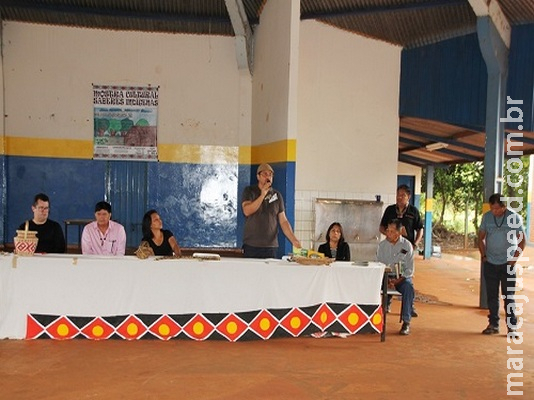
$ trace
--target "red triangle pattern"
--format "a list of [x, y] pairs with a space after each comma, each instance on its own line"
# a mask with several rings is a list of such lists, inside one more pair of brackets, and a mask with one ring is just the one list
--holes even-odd
[[325, 331], [336, 319], [336, 315], [326, 303], [324, 303], [319, 307], [315, 313], [312, 318], [313, 323], [319, 327], [321, 331]]
[[214, 327], [210, 321], [201, 314], [196, 314], [191, 320], [187, 322], [183, 328], [184, 333], [191, 338], [195, 340], [206, 340], [211, 335], [214, 330]]
[[295, 337], [299, 336], [306, 328], [310, 324], [311, 320], [310, 317], [297, 308], [293, 308], [280, 322], [282, 327], [292, 335]]
[[369, 321], [369, 317], [356, 305], [352, 304], [343, 311], [338, 317], [338, 319], [341, 323], [347, 330], [349, 333], [354, 334]]
[[117, 333], [125, 339], [129, 340], [133, 340], [141, 338], [145, 333], [147, 331], [147, 327], [143, 323], [142, 321], [138, 319], [135, 315], [130, 315], [119, 325], [117, 329]]
[[71, 339], [78, 334], [78, 329], [69, 319], [64, 316], [61, 316], [57, 319], [46, 328], [47, 333], [54, 339], [62, 340], [67, 339]]
[[177, 336], [180, 332], [182, 328], [172, 319], [168, 315], [164, 315], [157, 320], [154, 324], [150, 326], [149, 331], [154, 335], [163, 340], [168, 340], [172, 338]]
[[108, 323], [103, 319], [99, 317], [94, 319], [81, 330], [81, 332], [86, 338], [94, 340], [104, 340], [110, 338], [114, 334], [115, 330], [113, 326]]
[[31, 314], [28, 314], [26, 319], [27, 324], [26, 333], [26, 339], [35, 339], [41, 335], [44, 331], [45, 327], [38, 322]]
[[[140, 316], [130, 315], [119, 317], [120, 323], [111, 324], [105, 320], [112, 320], [118, 316], [96, 316], [81, 328], [77, 327], [68, 316], [43, 316], [28, 314], [26, 318], [26, 339], [36, 339], [42, 337], [48, 337], [59, 340], [72, 339], [78, 337], [83, 337], [94, 340], [103, 340], [108, 339], [115, 335], [127, 340], [139, 340], [149, 333], [148, 337], [155, 337], [162, 340], [170, 340], [179, 336], [201, 341], [209, 339], [212, 334], [216, 332], [227, 340], [234, 342], [239, 340], [248, 333], [253, 333], [258, 337], [265, 340], [270, 338], [277, 328], [281, 328], [290, 335], [296, 337], [302, 335], [310, 325], [315, 325], [319, 330], [324, 331], [337, 320], [349, 334], [357, 333], [362, 327], [368, 324], [380, 334], [383, 329], [383, 308], [377, 305], [370, 317], [355, 304], [349, 304], [338, 315], [328, 303], [322, 303], [311, 317], [299, 308], [293, 308], [286, 311], [277, 310], [275, 314], [267, 309], [258, 310], [256, 315], [252, 314], [250, 322], [245, 321], [236, 313], [221, 315], [222, 319], [215, 324], [207, 317], [202, 314], [196, 314], [184, 324], [179, 323], [168, 315], [163, 313], [148, 327]], [[274, 317], [285, 311], [283, 317]]]
[[268, 339], [272, 335], [279, 323], [268, 310], [261, 310], [258, 314], [249, 325], [250, 329], [259, 336], [264, 339]]
[[246, 331], [248, 327], [247, 324], [234, 314], [232, 313], [226, 317], [217, 325], [216, 330], [223, 336], [228, 340], [234, 342], [238, 340]]
[[384, 321], [383, 308], [379, 306], [371, 316], [370, 318], [371, 326], [379, 333], [381, 333], [383, 329], [383, 323]]

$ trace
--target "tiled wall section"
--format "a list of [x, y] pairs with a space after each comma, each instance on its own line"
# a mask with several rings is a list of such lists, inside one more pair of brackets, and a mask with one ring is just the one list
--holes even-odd
[[[313, 243], [315, 222], [315, 203], [317, 198], [344, 199], [372, 201], [376, 199], [376, 193], [340, 192], [304, 191], [296, 191], [295, 196], [295, 233], [301, 242], [302, 246], [306, 248], [311, 248]], [[384, 203], [384, 207], [395, 202], [395, 193], [385, 195], [380, 193], [381, 199]], [[315, 244], [314, 248], [317, 249], [319, 244]]]

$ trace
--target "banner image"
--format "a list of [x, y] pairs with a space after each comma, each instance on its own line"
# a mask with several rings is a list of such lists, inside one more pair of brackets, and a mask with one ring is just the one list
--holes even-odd
[[103, 159], [153, 161], [157, 161], [158, 157], [157, 150], [157, 115], [159, 87], [137, 87], [93, 85], [94, 121], [94, 152], [93, 159]]

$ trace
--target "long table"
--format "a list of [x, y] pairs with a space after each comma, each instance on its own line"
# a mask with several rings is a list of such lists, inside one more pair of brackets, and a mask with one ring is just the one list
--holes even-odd
[[218, 339], [233, 341], [251, 339], [267, 339], [280, 336], [299, 336], [317, 332], [334, 331], [352, 334], [366, 332], [383, 332], [383, 316], [381, 302], [381, 286], [383, 281], [384, 265], [376, 262], [362, 268], [349, 262], [335, 262], [327, 266], [306, 266], [291, 262], [273, 259], [257, 260], [234, 258], [222, 258], [219, 262], [193, 259], [162, 259], [152, 258], [141, 260], [133, 256], [107, 257], [64, 255], [36, 255], [32, 257], [23, 257], [5, 253], [0, 256], [0, 338], [25, 339], [51, 338], [56, 339], [86, 338], [93, 339], [136, 339], [155, 338], [163, 340], [185, 338], [197, 340]]

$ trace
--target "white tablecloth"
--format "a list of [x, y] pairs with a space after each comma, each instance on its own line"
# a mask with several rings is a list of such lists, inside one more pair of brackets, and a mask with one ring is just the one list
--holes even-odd
[[380, 290], [384, 269], [383, 264], [373, 263], [366, 267], [356, 266], [349, 262], [336, 262], [328, 266], [305, 266], [281, 260], [260, 260], [224, 258], [219, 261], [201, 261], [193, 259], [161, 260], [150, 259], [142, 260], [130, 256], [109, 258], [88, 256], [58, 255], [36, 255], [32, 257], [19, 257], [11, 255], [0, 255], [0, 338], [24, 338], [26, 331], [26, 315], [31, 314], [43, 314], [88, 316], [134, 314], [170, 314], [238, 312], [259, 309], [297, 307], [329, 302], [379, 305], [380, 301]]

